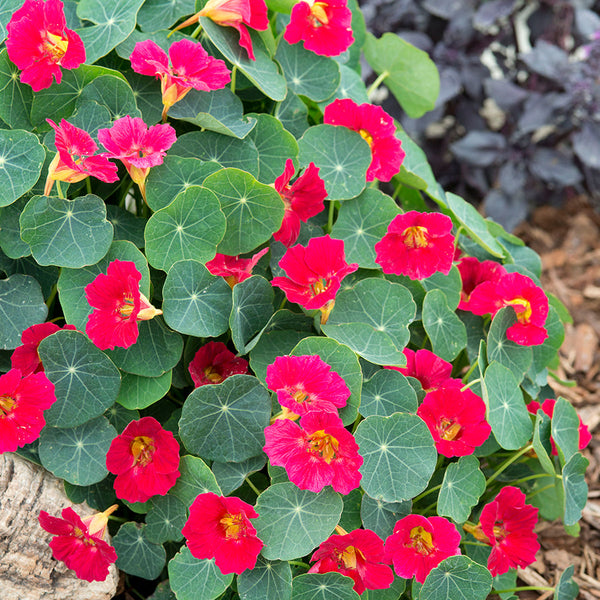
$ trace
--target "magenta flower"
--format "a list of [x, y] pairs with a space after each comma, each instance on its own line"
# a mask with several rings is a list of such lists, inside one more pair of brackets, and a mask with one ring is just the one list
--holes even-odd
[[347, 0], [301, 0], [293, 5], [290, 21], [284, 33], [284, 38], [288, 43], [293, 44], [303, 41], [305, 48], [319, 55], [330, 56], [337, 56], [349, 48], [354, 41], [351, 26], [352, 14], [347, 5]]
[[321, 309], [322, 313], [321, 323], [325, 323], [334, 304], [334, 299], [344, 277], [358, 269], [358, 263], [348, 264], [345, 259], [344, 244], [342, 240], [332, 239], [327, 235], [323, 237], [312, 238], [306, 247], [299, 244], [288, 249], [278, 264], [286, 273], [287, 277], [273, 277], [272, 285], [281, 288], [285, 293], [288, 300], [299, 304], [308, 310], [315, 309]]
[[66, 27], [63, 3], [59, 0], [25, 0], [24, 4], [12, 16], [7, 26], [8, 36], [6, 40], [6, 47], [9, 58], [21, 71], [20, 81], [30, 85], [34, 92], [50, 87], [54, 80], [61, 84], [62, 76], [61, 67], [69, 70], [76, 68], [85, 61], [85, 51], [83, 43], [78, 34]]
[[279, 193], [285, 205], [285, 211], [283, 221], [279, 230], [273, 234], [273, 238], [288, 247], [292, 245], [297, 239], [300, 231], [301, 224], [321, 212], [324, 208], [324, 199], [328, 196], [323, 180], [318, 175], [319, 169], [311, 162], [302, 175], [298, 177], [291, 186], [289, 183], [294, 174], [293, 160], [287, 159], [283, 174], [276, 179], [274, 184], [275, 188]]
[[440, 213], [423, 213], [415, 211], [410, 211], [393, 218], [382, 240], [375, 244], [376, 257], [375, 261], [381, 266], [384, 273], [408, 276], [411, 280], [420, 280], [425, 279], [437, 272], [447, 275], [451, 270], [454, 254], [454, 245], [455, 239], [452, 233], [452, 222], [450, 218]]
[[457, 308], [467, 311], [471, 311], [470, 297], [474, 290], [481, 284], [488, 281], [493, 282], [497, 281], [507, 273], [502, 265], [491, 260], [481, 261], [473, 257], [462, 257], [457, 265], [462, 281], [461, 299]]
[[136, 343], [139, 333], [137, 320], [148, 320], [159, 314], [163, 314], [161, 310], [154, 308], [139, 290], [141, 275], [132, 261], [113, 260], [108, 266], [106, 274], [100, 274], [89, 284], [85, 288], [86, 299], [94, 310], [88, 317], [86, 332], [91, 341], [101, 350], [112, 349], [116, 346], [127, 348]]
[[244, 359], [240, 357], [236, 357], [234, 353], [229, 350], [224, 343], [212, 341], [206, 344], [199, 349], [190, 363], [188, 369], [196, 388], [205, 385], [222, 383], [227, 378], [236, 374], [246, 374], [248, 371], [248, 362]]
[[386, 589], [390, 587], [394, 578], [391, 568], [386, 564], [383, 540], [372, 530], [357, 529], [351, 532], [338, 535], [333, 535], [323, 542], [314, 553], [310, 560], [317, 562], [309, 569], [309, 573], [318, 573], [337, 572], [354, 579], [354, 590], [361, 595], [366, 589]]
[[428, 392], [417, 411], [417, 415], [425, 422], [433, 437], [438, 453], [447, 457], [472, 455], [476, 448], [483, 444], [491, 433], [491, 428], [486, 419], [486, 407], [484, 401], [469, 389], [463, 391], [455, 385], [446, 387], [442, 386], [436, 390]]
[[323, 123], [339, 126], [343, 126], [359, 133], [368, 144], [371, 150], [372, 160], [366, 174], [366, 180], [371, 181], [375, 179], [382, 181], [390, 181], [393, 176], [398, 173], [406, 154], [401, 147], [401, 141], [395, 137], [396, 127], [392, 117], [379, 106], [366, 103], [358, 105], [351, 99], [336, 99], [324, 109]]
[[105, 182], [112, 183], [118, 180], [117, 166], [102, 155], [93, 156], [98, 147], [90, 135], [85, 131], [62, 119], [59, 126], [50, 119], [45, 119], [55, 131], [55, 144], [58, 152], [50, 165], [43, 195], [49, 196], [55, 180], [72, 183], [81, 181], [87, 177], [92, 176]]
[[398, 576], [409, 579], [414, 576], [417, 582], [423, 583], [430, 571], [446, 558], [460, 554], [459, 546], [461, 539], [461, 535], [454, 525], [447, 519], [435, 516], [427, 518], [418, 514], [411, 514], [399, 520], [396, 524], [392, 533], [385, 542], [385, 548], [387, 559], [393, 563], [394, 569]]
[[301, 489], [319, 492], [327, 485], [331, 485], [335, 491], [345, 494], [358, 487], [362, 476], [358, 471], [364, 460], [358, 453], [358, 447], [352, 434], [345, 429], [340, 418], [333, 413], [312, 411], [305, 414], [300, 418], [300, 425], [288, 419], [277, 420], [271, 425], [265, 428], [266, 443], [264, 449], [271, 463], [285, 468], [290, 480]]
[[419, 380], [424, 391], [429, 392], [449, 383], [454, 381], [460, 387], [462, 387], [462, 381], [457, 379], [451, 379], [452, 368], [452, 364], [439, 357], [432, 352], [426, 349], [422, 349], [415, 351], [405, 348], [403, 352], [407, 360], [406, 367], [386, 366], [384, 368], [398, 371], [406, 376], [409, 376]]
[[104, 155], [120, 159], [126, 168], [131, 178], [139, 187], [145, 200], [145, 182], [151, 167], [162, 164], [167, 151], [176, 140], [175, 130], [168, 124], [155, 125], [149, 128], [140, 117], [133, 118], [128, 115], [115, 121], [110, 129], [106, 128], [98, 130], [98, 139], [109, 152]]
[[320, 411], [331, 412], [337, 415], [337, 409], [344, 407], [350, 395], [350, 391], [341, 377], [326, 363], [317, 355], [306, 355], [304, 356], [281, 356], [276, 358], [274, 363], [267, 367], [266, 384], [269, 389], [276, 392], [278, 401], [281, 405], [296, 415], [303, 415], [310, 411]]
[[252, 271], [262, 256], [263, 256], [270, 250], [266, 248], [257, 253], [249, 259], [240, 258], [239, 256], [230, 256], [222, 254], [216, 254], [215, 258], [205, 264], [206, 267], [212, 275], [221, 276], [225, 279], [232, 289], [237, 284], [251, 277]]
[[131, 64], [134, 71], [143, 75], [155, 76], [161, 80], [162, 101], [164, 106], [162, 116], [164, 122], [171, 106], [183, 98], [192, 88], [201, 91], [219, 90], [226, 86], [230, 80], [230, 72], [223, 61], [212, 57], [206, 52], [200, 43], [187, 39], [183, 39], [170, 45], [168, 56], [160, 46], [151, 40], [137, 43], [130, 57]]

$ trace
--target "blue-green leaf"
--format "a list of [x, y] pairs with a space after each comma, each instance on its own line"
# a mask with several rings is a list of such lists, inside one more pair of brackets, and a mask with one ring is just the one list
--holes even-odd
[[292, 600], [359, 600], [360, 596], [353, 589], [354, 584], [353, 580], [349, 577], [344, 576], [340, 573], [333, 571], [326, 573], [308, 573], [297, 576], [293, 581]]
[[290, 600], [292, 592], [292, 578], [290, 566], [288, 562], [278, 561], [268, 561], [259, 555], [255, 567], [251, 569], [246, 570], [238, 576], [237, 581], [238, 593], [241, 600]]
[[418, 405], [416, 392], [407, 379], [402, 373], [394, 370], [383, 369], [379, 371], [368, 381], [363, 384], [362, 397], [359, 411], [364, 417], [373, 416], [389, 416], [396, 412], [416, 413]]
[[117, 553], [118, 557], [116, 565], [121, 571], [149, 580], [157, 578], [165, 564], [166, 554], [162, 545], [150, 541], [147, 536], [147, 525], [133, 522], [127, 522], [122, 525], [117, 534], [111, 541]]
[[452, 361], [467, 344], [467, 336], [465, 326], [453, 310], [449, 308], [446, 296], [440, 289], [433, 289], [426, 294], [423, 304], [423, 325], [432, 343], [433, 352], [445, 360]]
[[446, 559], [430, 572], [421, 589], [419, 597], [424, 600], [485, 600], [492, 589], [492, 577], [488, 569], [465, 556], [453, 556]]
[[221, 496], [221, 491], [211, 470], [201, 458], [195, 457], [190, 455], [186, 455], [181, 457], [179, 466], [180, 476], [177, 480], [175, 485], [169, 492], [169, 494], [179, 498], [188, 508], [199, 494], [211, 492]]

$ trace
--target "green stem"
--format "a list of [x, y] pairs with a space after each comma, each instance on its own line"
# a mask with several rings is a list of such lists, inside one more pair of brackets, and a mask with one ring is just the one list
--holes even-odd
[[261, 494], [261, 492], [251, 481], [248, 476], [244, 478], [245, 481], [249, 486], [256, 494], [257, 496]]
[[461, 392], [463, 392], [476, 384], [481, 382], [481, 380], [482, 379], [478, 378], [474, 380], [465, 385], [461, 388]]
[[508, 589], [497, 590], [493, 589], [491, 593], [494, 594], [511, 593], [521, 591], [533, 591], [537, 590], [544, 591], [554, 591], [555, 589], [554, 587], [550, 587], [526, 586], [517, 587]]
[[[531, 475], [517, 480], [515, 481], [511, 481], [511, 485], [517, 485], [528, 481], [545, 477], [553, 477], [547, 473], [539, 473], [537, 474]], [[555, 475], [554, 477], [559, 479], [563, 477], [560, 475]]]
[[120, 517], [118, 517], [113, 515], [109, 515], [108, 518], [109, 520], [117, 522], [122, 523], [128, 522], [128, 519]]
[[477, 546], [484, 547], [488, 547], [489, 549], [489, 545], [481, 542], [477, 542], [465, 540], [462, 540], [461, 543], [467, 545]]
[[56, 180], [56, 187], [59, 198], [64, 199], [65, 199], [65, 197], [62, 191], [61, 185], [59, 180]]
[[230, 88], [231, 92], [235, 94], [236, 87], [236, 83], [237, 65], [234, 65], [231, 71], [231, 81]]
[[200, 34], [202, 31], [202, 25], [200, 24], [199, 23], [197, 27], [191, 35], [192, 38], [197, 39]]
[[326, 229], [326, 233], [330, 233], [332, 229], [333, 225], [334, 213], [335, 207], [335, 203], [334, 201], [330, 201], [329, 203], [328, 220]]
[[85, 181], [86, 185], [86, 189], [88, 194], [92, 194], [92, 191], [90, 177], [86, 177]]
[[413, 499], [413, 504], [430, 494], [441, 489], [442, 485], [441, 484], [436, 486], [425, 491]]
[[478, 365], [478, 363], [476, 360], [467, 372], [462, 378], [463, 383], [466, 383], [473, 372]]
[[358, 426], [362, 421], [362, 417], [359, 415], [355, 421], [353, 425], [352, 432], [350, 433], [354, 434]]
[[287, 301], [287, 297], [284, 296], [284, 297], [279, 307], [279, 310], [283, 309]]
[[367, 92], [367, 96], [371, 97], [371, 95], [379, 86], [390, 74], [387, 70], [381, 73], [375, 80], [368, 89]]
[[547, 490], [548, 489], [555, 487], [555, 483], [553, 483], [538, 489], [531, 493], [526, 496], [527, 500], [529, 500], [538, 494], [543, 492]]
[[50, 310], [56, 296], [57, 292], [57, 284], [53, 284], [50, 294], [47, 300], [46, 299], [46, 304], [49, 310]]
[[311, 567], [308, 564], [301, 561], [293, 560], [288, 560], [287, 562], [291, 565], [299, 566], [305, 568], [309, 569]]
[[522, 456], [528, 452], [533, 449], [533, 445], [531, 444], [520, 450], [511, 457], [504, 462], [500, 466], [490, 477], [487, 481], [486, 486], [487, 487], [508, 467], [515, 462]]

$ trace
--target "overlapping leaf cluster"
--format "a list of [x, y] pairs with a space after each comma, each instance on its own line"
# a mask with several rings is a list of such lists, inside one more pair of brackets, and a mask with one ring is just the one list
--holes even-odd
[[[128, 59], [136, 42], [149, 39], [168, 49], [167, 28], [198, 9], [191, 0], [66, 1], [70, 24], [85, 41], [88, 63], [64, 74], [62, 83], [36, 93], [18, 81], [18, 72], [3, 49], [0, 56], [0, 267], [6, 277], [0, 281], [2, 371], [10, 369], [9, 357], [25, 327], [54, 318], [75, 325], [79, 331], [61, 331], [43, 340], [38, 352], [57, 396], [39, 440], [22, 452], [62, 479], [70, 499], [103, 510], [116, 499], [104, 459], [112, 440], [131, 421], [150, 414], [178, 436], [183, 446], [179, 479], [169, 493], [139, 505], [120, 501], [126, 521], [113, 538], [119, 568], [130, 575], [163, 581], [153, 599], [208, 600], [213, 598], [278, 599], [357, 598], [350, 580], [337, 573], [306, 574], [301, 562], [340, 525], [346, 529], [369, 528], [385, 539], [399, 518], [411, 512], [448, 517], [461, 525], [504, 485], [518, 481], [546, 519], [560, 518], [574, 534], [586, 496], [584, 473], [587, 461], [578, 451], [578, 417], [568, 402], [559, 399], [552, 419], [527, 414], [526, 400], [554, 396], [546, 378], [556, 362], [568, 315], [558, 300], [551, 297], [547, 341], [536, 347], [519, 346], [505, 337], [515, 312], [505, 308], [492, 322], [457, 309], [462, 283], [457, 267], [419, 282], [380, 272], [373, 249], [396, 214], [427, 202], [453, 219], [459, 247], [468, 255], [494, 260], [539, 282], [540, 257], [454, 194], [447, 194], [436, 181], [421, 149], [400, 129], [397, 134], [406, 153], [393, 198], [364, 181], [371, 154], [360, 134], [322, 123], [322, 110], [337, 97], [369, 101], [359, 73], [362, 52], [410, 116], [418, 116], [433, 108], [438, 91], [437, 71], [425, 54], [393, 35], [366, 39], [362, 15], [352, 1], [355, 44], [337, 60], [317, 56], [278, 37], [290, 6], [274, 1], [273, 30], [252, 34], [256, 61], [249, 61], [232, 31], [203, 18], [202, 44], [237, 70], [236, 91], [191, 92], [168, 113], [179, 137], [162, 165], [151, 169], [146, 188], [147, 204], [124, 172], [118, 184], [70, 184], [65, 198], [42, 196], [47, 169], [56, 149], [46, 118], [66, 119], [92, 134], [124, 115], [141, 116], [150, 125], [161, 119], [160, 83], [132, 72]], [[297, 489], [281, 467], [266, 466], [263, 434], [275, 404], [265, 386], [266, 367], [284, 354], [316, 354], [343, 378], [352, 395], [339, 416], [354, 433], [363, 458], [362, 487], [343, 497], [328, 487], [319, 493]], [[272, 184], [290, 158], [301, 168], [314, 161], [327, 188], [328, 217], [318, 216], [302, 226], [299, 243], [327, 233], [344, 241], [347, 261], [358, 263], [359, 270], [345, 278], [326, 326], [294, 304], [282, 308], [283, 294], [270, 285], [285, 247], [271, 239], [281, 224], [285, 206]], [[493, 436], [472, 455], [455, 460], [438, 457], [430, 432], [415, 412], [424, 394], [418, 382], [381, 366], [403, 364], [405, 346], [430, 349], [448, 362], [485, 400]], [[196, 560], [182, 542], [181, 530], [194, 497], [206, 491], [237, 495], [257, 507], [256, 529], [265, 546], [255, 568], [236, 577], [222, 574], [212, 560]], [[136, 345], [102, 352], [83, 333], [90, 309], [83, 289], [115, 259], [133, 261], [142, 276], [140, 291], [165, 313], [142, 323]], [[459, 597], [478, 600], [494, 589], [514, 588], [515, 572], [493, 583], [482, 546], [464, 544], [463, 555], [445, 560], [420, 587], [397, 578], [389, 590], [367, 591], [363, 597], [392, 600], [403, 595], [424, 600]], [[231, 376], [221, 384], [194, 389], [186, 369], [198, 347], [212, 339], [223, 341], [249, 360], [252, 374]], [[218, 253], [238, 256], [269, 246], [270, 251], [247, 280], [232, 288], [204, 266]], [[567, 571], [555, 594], [562, 600], [575, 597]], [[0, 14], [4, 26], [19, 3], [10, 3]], [[558, 458], [550, 454], [550, 435], [558, 447]]]

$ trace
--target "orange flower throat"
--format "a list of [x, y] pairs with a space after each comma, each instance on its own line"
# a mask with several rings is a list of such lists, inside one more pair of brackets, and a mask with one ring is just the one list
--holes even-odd
[[404, 230], [402, 234], [403, 242], [407, 247], [412, 249], [419, 248], [423, 248], [428, 246], [428, 231], [426, 227], [420, 226], [411, 226]]
[[226, 538], [231, 539], [229, 538], [238, 539], [246, 534], [246, 525], [244, 519], [244, 515], [241, 513], [234, 514], [226, 513], [224, 517], [219, 520], [224, 530]]
[[155, 451], [154, 440], [147, 436], [136, 436], [130, 446], [130, 449], [135, 461], [135, 465], [145, 466], [151, 462]]
[[10, 396], [6, 395], [2, 395], [0, 398], [0, 412], [2, 417], [7, 415], [11, 413], [16, 403], [16, 399]]
[[418, 553], [424, 556], [430, 555], [435, 550], [432, 538], [432, 534], [424, 529], [422, 526], [417, 526], [411, 530], [409, 535], [411, 539], [410, 546], [414, 548]]
[[308, 436], [309, 445], [308, 449], [310, 453], [317, 455], [324, 459], [327, 464], [330, 464], [335, 457], [339, 446], [339, 441], [335, 438], [323, 430], [319, 430]]
[[63, 37], [60, 35], [53, 34], [49, 32], [45, 32], [46, 39], [44, 42], [44, 49], [52, 56], [53, 62], [60, 64], [60, 62], [66, 53], [68, 48], [68, 39]]

